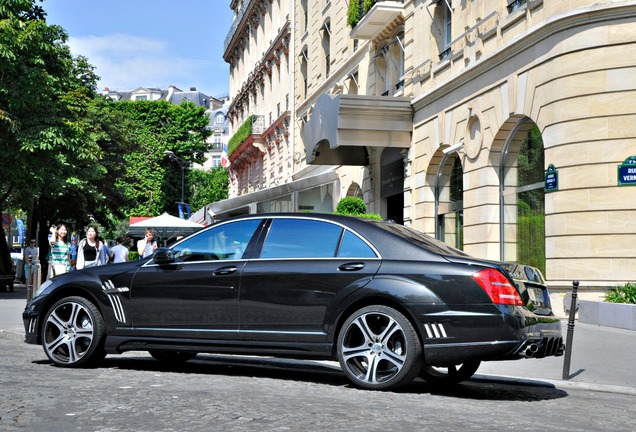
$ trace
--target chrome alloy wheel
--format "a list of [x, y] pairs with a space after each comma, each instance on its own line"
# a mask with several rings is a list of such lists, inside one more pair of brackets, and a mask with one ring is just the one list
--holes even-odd
[[391, 308], [384, 306], [371, 306], [362, 309], [350, 316], [344, 325], [338, 340], [338, 357], [342, 368], [351, 381], [360, 387], [370, 389], [384, 389], [393, 388], [410, 382], [420, 371], [422, 359], [422, 348], [413, 326], [402, 314]]
[[43, 325], [42, 336], [42, 344], [46, 354], [56, 364], [62, 366], [72, 366], [84, 364], [100, 358], [104, 329], [103, 319], [93, 304], [80, 297], [70, 297], [61, 300], [54, 305], [47, 314]]

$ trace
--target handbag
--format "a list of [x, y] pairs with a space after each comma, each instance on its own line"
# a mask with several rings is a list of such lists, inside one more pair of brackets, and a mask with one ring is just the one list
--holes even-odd
[[49, 274], [50, 272], [50, 278], [63, 274], [67, 272], [67, 269], [66, 264], [52, 264], [48, 267], [50, 268]]

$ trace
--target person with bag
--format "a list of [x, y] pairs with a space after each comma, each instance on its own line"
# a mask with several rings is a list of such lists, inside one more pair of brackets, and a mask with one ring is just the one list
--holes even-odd
[[107, 264], [109, 260], [109, 254], [103, 242], [99, 240], [98, 227], [91, 225], [86, 229], [86, 238], [82, 239], [78, 244], [76, 268], [78, 270]]
[[48, 275], [48, 279], [70, 271], [70, 247], [66, 242], [67, 228], [63, 223], [56, 226], [55, 225], [50, 228], [51, 236], [49, 240], [50, 246], [50, 257]]

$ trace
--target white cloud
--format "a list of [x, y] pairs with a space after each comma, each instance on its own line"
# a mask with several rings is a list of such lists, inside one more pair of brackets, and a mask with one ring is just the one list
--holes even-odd
[[206, 68], [212, 67], [212, 62], [201, 59], [184, 58], [177, 52], [171, 51], [172, 47], [167, 43], [163, 41], [125, 34], [114, 34], [105, 36], [93, 36], [69, 39], [69, 45], [73, 54], [87, 57], [89, 62], [96, 68], [96, 73], [101, 78], [98, 84], [98, 90], [108, 87], [112, 90], [124, 91], [143, 86], [165, 88], [172, 84], [184, 89], [194, 86], [198, 87], [201, 91], [205, 91], [206, 82], [201, 82], [201, 77], [205, 75]]

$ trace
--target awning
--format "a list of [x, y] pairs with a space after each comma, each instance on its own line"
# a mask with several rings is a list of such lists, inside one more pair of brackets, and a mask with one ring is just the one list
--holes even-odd
[[323, 94], [316, 102], [308, 122], [304, 125], [301, 133], [305, 147], [307, 164], [343, 165], [356, 165], [363, 166], [368, 164], [368, 147], [391, 148], [409, 148], [413, 123], [413, 112], [410, 98], [356, 95], [337, 95]]
[[302, 178], [291, 182], [261, 190], [209, 204], [206, 208], [207, 215], [205, 215], [205, 220], [209, 217], [216, 217], [221, 218], [243, 213], [249, 213], [249, 206], [256, 203], [268, 201], [277, 198], [288, 195], [294, 192], [308, 189], [335, 181], [338, 177], [334, 169], [328, 171], [320, 174]]
[[135, 237], [143, 237], [147, 228], [153, 228], [155, 235], [159, 241], [165, 245], [167, 241], [176, 237], [190, 234], [204, 227], [201, 224], [186, 220], [165, 213], [159, 216], [145, 219], [130, 225], [128, 231], [128, 235]]

